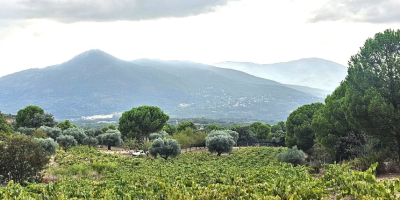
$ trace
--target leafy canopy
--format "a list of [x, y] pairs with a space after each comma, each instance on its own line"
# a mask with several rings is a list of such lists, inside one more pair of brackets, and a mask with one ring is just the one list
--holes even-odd
[[123, 113], [119, 120], [119, 124], [118, 128], [122, 135], [126, 136], [128, 138], [135, 138], [141, 140], [149, 137], [150, 133], [158, 132], [162, 129], [168, 120], [169, 116], [163, 113], [161, 109], [155, 106], [142, 106], [137, 108], [133, 108], [130, 110]]

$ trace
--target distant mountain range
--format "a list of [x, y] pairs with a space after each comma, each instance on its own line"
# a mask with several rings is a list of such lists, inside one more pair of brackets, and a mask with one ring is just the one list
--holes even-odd
[[224, 62], [215, 64], [214, 66], [238, 70], [252, 75], [286, 84], [297, 86], [303, 86], [320, 89], [321, 94], [331, 94], [335, 88], [339, 86], [340, 82], [344, 79], [347, 74], [347, 69], [345, 66], [329, 61], [317, 58], [306, 58], [298, 60], [273, 64], [259, 64], [244, 62]]
[[186, 118], [191, 117], [201, 117], [217, 119], [244, 119], [266, 121], [271, 121], [285, 120], [291, 111], [302, 105], [317, 102], [322, 102], [324, 99], [316, 96], [319, 90], [307, 87], [292, 85], [285, 85], [278, 82], [253, 76], [237, 70], [220, 68], [193, 62], [152, 60], [144, 59], [129, 61], [120, 60], [100, 50], [90, 50], [79, 55], [64, 63], [40, 69], [31, 69], [19, 72], [0, 78], [0, 112], [13, 114], [28, 105], [37, 105], [43, 108], [47, 113], [52, 113], [58, 120], [79, 118], [83, 116], [104, 115], [122, 112], [141, 105], [152, 105], [159, 106], [164, 112], [172, 117]]

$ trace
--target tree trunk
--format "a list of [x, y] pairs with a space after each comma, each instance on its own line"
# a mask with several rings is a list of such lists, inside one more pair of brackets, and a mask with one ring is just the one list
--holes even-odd
[[217, 152], [217, 156], [221, 156], [221, 153], [223, 152]]
[[108, 150], [111, 150], [111, 145], [108, 145]]

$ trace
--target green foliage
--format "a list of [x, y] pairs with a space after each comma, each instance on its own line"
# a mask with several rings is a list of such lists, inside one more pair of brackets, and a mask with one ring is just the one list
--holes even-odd
[[39, 128], [37, 129], [36, 129], [32, 135], [32, 137], [37, 138], [48, 138], [47, 134], [41, 129]]
[[154, 140], [158, 138], [162, 138], [170, 134], [166, 133], [168, 132], [161, 130], [163, 131], [161, 131], [157, 133], [151, 133], [149, 136], [149, 140]]
[[62, 130], [58, 127], [53, 127], [41, 126], [40, 129], [44, 131], [48, 137], [52, 138], [52, 139], [56, 140], [56, 138], [60, 136], [62, 134]]
[[271, 130], [271, 126], [268, 124], [263, 124], [260, 122], [254, 122], [249, 126], [250, 128], [251, 134], [255, 137], [260, 140], [266, 140], [268, 135], [269, 134]]
[[284, 121], [280, 121], [280, 122], [277, 123], [279, 124], [272, 125], [271, 128], [271, 132], [274, 133], [277, 131], [281, 130], [282, 132], [286, 132], [286, 125]]
[[314, 114], [325, 105], [321, 103], [313, 103], [306, 105], [300, 107], [291, 113], [287, 119], [286, 123], [287, 133], [286, 131], [285, 141], [286, 145], [290, 148], [296, 145], [300, 149], [309, 154], [311, 154], [310, 151], [314, 144], [315, 135], [311, 125]]
[[99, 143], [98, 141], [95, 137], [91, 136], [88, 136], [86, 137], [82, 140], [83, 144], [88, 145], [89, 148], [93, 147], [91, 146], [95, 146]]
[[24, 181], [28, 181], [32, 182], [41, 178], [38, 175], [38, 174], [48, 162], [49, 160], [43, 152], [42, 150], [42, 146], [35, 142], [30, 138], [26, 136], [22, 135], [20, 136], [16, 136], [9, 138], [4, 142], [0, 142], [0, 182], [5, 183], [3, 182], [12, 180], [16, 183], [21, 183]]
[[160, 138], [155, 140], [154, 140], [151, 147], [150, 146], [149, 152], [152, 156], [157, 157], [158, 154], [166, 160], [170, 157], [174, 157], [178, 156], [181, 152], [181, 148], [177, 141], [173, 139], [164, 138]]
[[278, 161], [283, 162], [290, 163], [294, 166], [301, 165], [305, 163], [305, 155], [303, 151], [298, 149], [296, 145], [291, 148], [287, 148], [287, 150], [277, 154], [277, 157]]
[[56, 154], [56, 150], [58, 146], [58, 143], [56, 142], [51, 138], [45, 138], [47, 139], [41, 138], [34, 138], [34, 141], [39, 142], [42, 147], [43, 153], [46, 155], [52, 155]]
[[145, 142], [139, 145], [139, 148], [145, 151], [148, 151], [152, 145], [152, 142], [150, 141], [145, 141]]
[[59, 128], [63, 131], [69, 128], [79, 128], [75, 125], [71, 124], [69, 120], [65, 120], [65, 121], [60, 122], [55, 126]]
[[78, 143], [79, 144], [84, 144], [83, 140], [87, 137], [83, 130], [79, 128], [69, 128], [63, 131], [63, 135], [69, 135], [74, 137], [74, 138]]
[[195, 141], [194, 142], [193, 134], [193, 130], [190, 128], [186, 129], [192, 131], [192, 134], [189, 135], [187, 134], [183, 131], [177, 133], [172, 136], [171, 138], [175, 140], [179, 143], [181, 148], [184, 149], [188, 148], [193, 146]]
[[7, 122], [5, 115], [0, 111], [0, 136], [1, 134], [8, 135], [12, 133], [13, 133], [13, 131], [11, 127]]
[[135, 139], [130, 139], [124, 140], [124, 141], [122, 145], [125, 150], [129, 150], [135, 148], [135, 149], [139, 147], [139, 144], [138, 144], [136, 139], [134, 138]]
[[36, 129], [36, 128], [20, 127], [17, 129], [17, 132], [27, 135], [33, 135]]
[[213, 131], [214, 130], [223, 130], [223, 128], [218, 126], [219, 125], [213, 124], [209, 124], [204, 127], [204, 131], [209, 132]]
[[253, 136], [252, 131], [251, 131], [249, 126], [234, 126], [231, 130], [235, 131], [239, 133], [239, 137], [238, 141], [254, 141], [257, 139], [255, 138], [257, 137]]
[[218, 159], [207, 152], [185, 153], [161, 165], [159, 160], [153, 159], [136, 159], [98, 152], [96, 150], [81, 146], [72, 148], [67, 153], [59, 151], [56, 156], [58, 164], [57, 168], [51, 169], [59, 180], [45, 184], [30, 184], [24, 187], [18, 184], [9, 183], [6, 187], [0, 187], [0, 199], [8, 199], [123, 199], [230, 199], [360, 199], [396, 199], [400, 188], [399, 180], [391, 180], [377, 181], [374, 175], [374, 165], [365, 172], [352, 170], [349, 165], [329, 165], [320, 176], [316, 177], [308, 172], [308, 168], [301, 166], [293, 167], [289, 164], [276, 162], [275, 155], [285, 149], [281, 148], [257, 147], [242, 148], [229, 156], [218, 157]]
[[232, 152], [233, 147], [235, 143], [234, 139], [233, 138], [230, 134], [225, 131], [212, 131], [211, 133], [207, 135], [206, 140], [206, 145], [209, 151], [212, 152], [217, 152], [218, 157], [219, 156], [223, 153], [228, 153]]
[[193, 130], [197, 130], [197, 128], [195, 124], [191, 121], [185, 121], [180, 123], [179, 123], [177, 127], [177, 131], [180, 132], [186, 130], [187, 128], [191, 128]]
[[111, 150], [111, 146], [118, 146], [122, 144], [122, 140], [120, 131], [116, 130], [108, 130], [107, 132], [101, 135], [100, 135], [102, 143], [107, 145], [108, 146], [108, 150]]
[[192, 136], [194, 141], [194, 146], [197, 147], [206, 147], [205, 140], [205, 139], [208, 134], [207, 132], [199, 132], [197, 133]]
[[51, 114], [46, 114], [48, 113], [43, 114], [39, 113], [35, 113], [33, 119], [31, 119], [31, 121], [32, 127], [39, 128], [37, 127], [44, 126], [53, 127], [58, 123], [55, 120], [53, 115]]
[[345, 80], [346, 84], [344, 103], [346, 118], [353, 127], [364, 132], [369, 135], [377, 136], [383, 141], [397, 141], [397, 152], [400, 159], [400, 71], [400, 30], [386, 30], [382, 33], [377, 33], [374, 38], [368, 38], [358, 53], [351, 57], [349, 62], [348, 75]]
[[42, 125], [37, 125], [39, 126], [33, 124], [33, 120], [35, 116], [35, 114], [44, 114], [44, 110], [38, 106], [31, 105], [24, 108], [25, 109], [20, 109], [17, 114], [16, 119], [16, 127], [20, 127], [37, 128], [41, 126]]
[[129, 111], [125, 111], [122, 115], [119, 120], [119, 124], [118, 128], [122, 135], [126, 136], [128, 138], [135, 138], [139, 140], [143, 140], [143, 138], [148, 138], [150, 133], [158, 132], [162, 129], [168, 120], [169, 116], [163, 113], [161, 109], [155, 106], [142, 106], [137, 108], [133, 108]]
[[78, 144], [74, 137], [70, 135], [60, 135], [60, 136], [56, 138], [57, 143], [62, 147], [63, 147], [64, 151], [67, 151], [69, 147], [76, 146]]
[[169, 135], [172, 135], [177, 132], [177, 127], [170, 124], [166, 123], [163, 128], [162, 130], [166, 131]]

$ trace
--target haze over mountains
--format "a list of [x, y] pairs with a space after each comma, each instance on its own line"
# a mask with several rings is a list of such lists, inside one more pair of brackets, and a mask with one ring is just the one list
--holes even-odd
[[300, 86], [304, 86], [313, 88], [317, 88], [328, 94], [332, 93], [335, 88], [339, 86], [340, 82], [344, 79], [347, 74], [347, 69], [345, 66], [329, 61], [317, 58], [305, 58], [300, 60], [271, 64], [258, 64], [246, 62], [225, 62], [214, 64], [216, 67], [235, 69], [259, 77], [279, 82], [285, 84]]
[[79, 55], [64, 63], [40, 69], [31, 69], [19, 72], [0, 78], [0, 110], [4, 113], [15, 114], [20, 109], [30, 105], [37, 105], [43, 108], [45, 112], [52, 113], [58, 120], [79, 118], [83, 116], [104, 115], [122, 112], [141, 105], [152, 105], [159, 106], [164, 112], [172, 117], [184, 118], [189, 117], [201, 117], [219, 119], [244, 119], [266, 121], [271, 121], [285, 120], [291, 111], [302, 105], [317, 102], [322, 102], [323, 98], [313, 95], [319, 91], [312, 88], [286, 85], [273, 81], [253, 76], [237, 70], [221, 68], [203, 64], [183, 61], [169, 61], [142, 59], [131, 61], [124, 61], [116, 58], [100, 50], [90, 50]]

